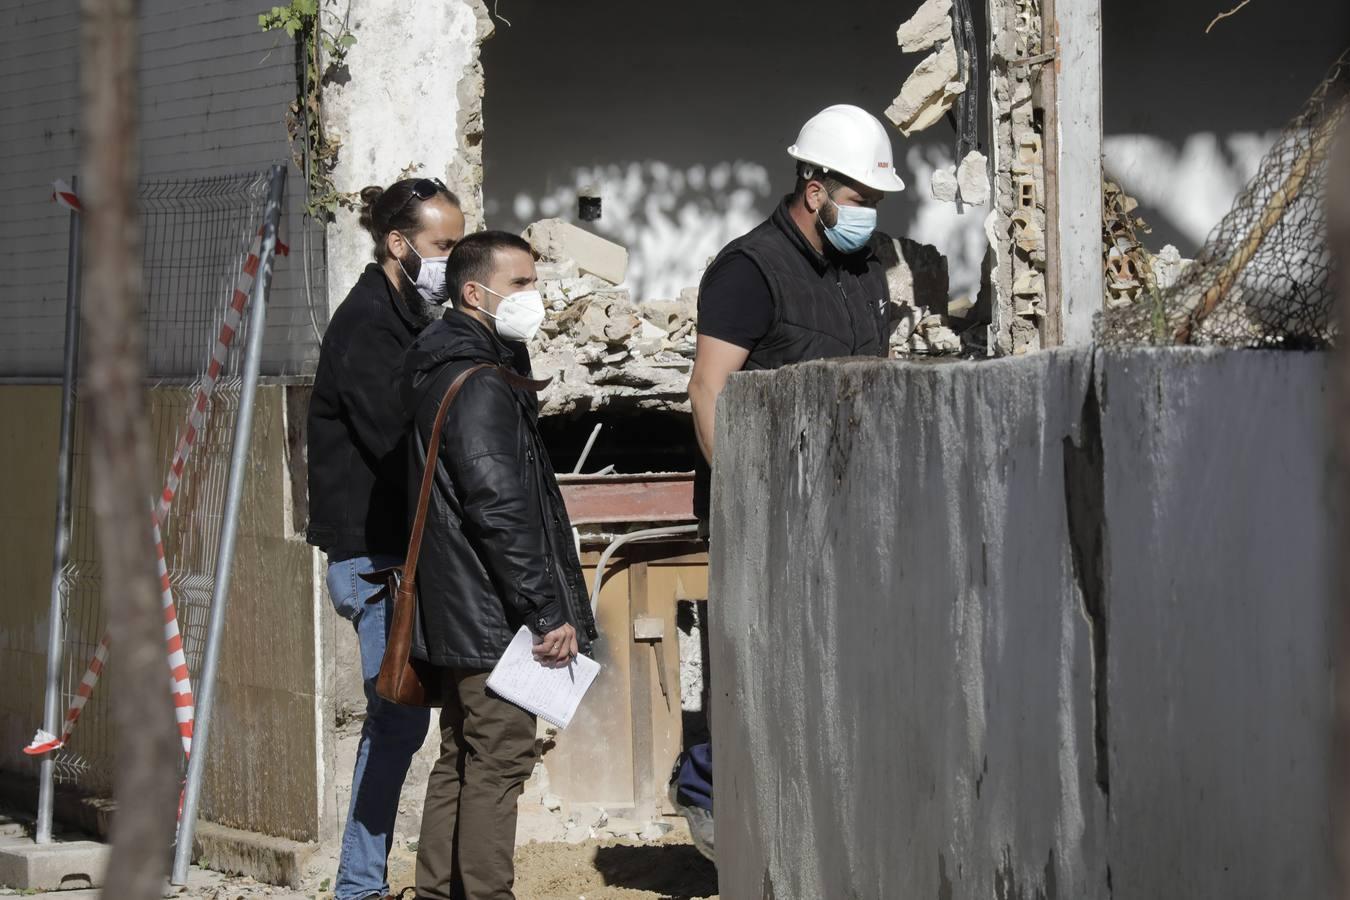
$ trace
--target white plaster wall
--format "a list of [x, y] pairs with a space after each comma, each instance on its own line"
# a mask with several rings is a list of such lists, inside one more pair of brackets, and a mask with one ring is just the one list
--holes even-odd
[[[490, 29], [481, 2], [470, 0], [416, 4], [415, 13], [401, 0], [354, 0], [350, 5], [350, 26], [358, 40], [346, 57], [351, 80], [330, 85], [324, 94], [325, 127], [343, 143], [334, 177], [337, 190], [355, 192], [370, 184], [387, 185], [407, 173], [441, 178], [462, 197], [472, 231], [480, 221], [480, 180], [460, 128], [477, 102], [478, 90], [474, 77], [479, 39]], [[372, 256], [370, 236], [359, 225], [357, 211], [342, 210], [328, 230], [329, 308], [337, 307]]]

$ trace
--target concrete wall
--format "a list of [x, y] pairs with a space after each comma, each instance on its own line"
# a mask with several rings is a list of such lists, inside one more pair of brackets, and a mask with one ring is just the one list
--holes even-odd
[[53, 549], [57, 452], [60, 406], [59, 387], [0, 387], [0, 523], [0, 563], [10, 575], [7, 603], [0, 603], [0, 682], [6, 686], [0, 692], [0, 768], [36, 773], [37, 769], [19, 752], [42, 722], [45, 670], [46, 625]]
[[1101, 438], [1106, 450], [1104, 596], [1107, 622], [1110, 813], [1108, 854], [1116, 900], [1155, 897], [1312, 897], [1333, 895], [1329, 850], [1332, 536], [1330, 435], [1323, 417], [1330, 407], [1328, 355], [1235, 352], [1158, 357], [1107, 354], [1101, 366], [1105, 400]]
[[[0, 135], [0, 190], [6, 198], [7, 213], [0, 222], [0, 376], [60, 375], [64, 326], [68, 232], [68, 213], [49, 201], [53, 179], [68, 179], [79, 167], [79, 4], [73, 0], [4, 0], [0, 5]], [[147, 0], [141, 4], [141, 179], [194, 178], [259, 170], [291, 158], [284, 117], [296, 93], [293, 43], [283, 35], [258, 30], [258, 7], [221, 0]], [[292, 255], [276, 264], [264, 351], [264, 373], [294, 374], [312, 371], [318, 344], [304, 287], [303, 180], [293, 165], [288, 178], [288, 203], [282, 227], [283, 238], [293, 245]], [[308, 252], [316, 319], [321, 327], [328, 319], [323, 301], [323, 230], [311, 227]], [[96, 297], [96, 286], [85, 285], [86, 297]]]
[[1325, 408], [1326, 358], [1293, 354], [1059, 351], [1017, 360], [943, 366], [841, 361], [735, 377], [720, 407], [710, 607], [721, 892], [736, 897], [1104, 898], [1325, 896], [1331, 886], [1328, 813], [1330, 706]]
[[[288, 420], [304, 410], [288, 407], [286, 388], [269, 384], [258, 391], [252, 447], [219, 676], [219, 690], [203, 799], [203, 817], [230, 826], [305, 841], [317, 840], [333, 814], [324, 744], [329, 707], [319, 660], [323, 621], [316, 593], [314, 554], [294, 528]], [[0, 771], [35, 777], [36, 762], [19, 752], [41, 722], [51, 563], [60, 391], [57, 387], [0, 385], [0, 549], [0, 559], [12, 575], [6, 601], [0, 609], [0, 747]], [[113, 648], [108, 667], [75, 732], [69, 751], [89, 765], [76, 784], [97, 794], [110, 788], [112, 739], [108, 703], [117, 690], [117, 650]], [[67, 626], [71, 681], [77, 681], [88, 660], [80, 641], [92, 648], [103, 632], [95, 579], [73, 599]], [[195, 678], [204, 644], [207, 609], [200, 582], [188, 579], [176, 585], [181, 627]], [[192, 520], [193, 476], [190, 471], [165, 536], [171, 571], [176, 571], [179, 548], [211, 540], [198, 530], [218, 527], [217, 519]], [[171, 455], [176, 425], [184, 420], [188, 394], [171, 387], [154, 390], [151, 403], [160, 458]], [[93, 550], [84, 467], [76, 467], [76, 557]], [[220, 448], [199, 448], [192, 462], [204, 466], [203, 454]]]
[[269, 384], [259, 390], [229, 607], [223, 639], [218, 699], [204, 789], [203, 816], [211, 821], [241, 829], [303, 841], [318, 841], [331, 810], [326, 793], [331, 775], [325, 763], [324, 740], [331, 721], [320, 666], [322, 613], [316, 551], [307, 545], [291, 514], [292, 482], [291, 454], [298, 449], [287, 444], [290, 419], [305, 415], [305, 406], [289, 403], [285, 387]]

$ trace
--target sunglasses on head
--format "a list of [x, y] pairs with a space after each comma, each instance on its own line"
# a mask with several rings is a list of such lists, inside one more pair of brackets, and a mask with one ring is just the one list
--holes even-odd
[[444, 192], [448, 193], [448, 189], [440, 179], [428, 179], [424, 178], [418, 180], [413, 184], [411, 193], [390, 218], [392, 220], [398, 217], [415, 197], [421, 201], [429, 200], [439, 192]]

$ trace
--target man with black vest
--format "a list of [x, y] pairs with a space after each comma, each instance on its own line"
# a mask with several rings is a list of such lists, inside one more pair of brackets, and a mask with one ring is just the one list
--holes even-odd
[[[859, 107], [843, 104], [830, 106], [806, 122], [788, 153], [797, 161], [797, 184], [766, 221], [726, 246], [707, 269], [699, 289], [697, 355], [689, 387], [696, 437], [707, 464], [713, 459], [715, 402], [732, 372], [765, 369], [822, 358], [888, 355], [889, 303], [885, 269], [876, 249], [885, 236], [874, 236], [878, 205], [886, 193], [905, 188], [895, 171], [889, 135], [880, 121]], [[712, 765], [710, 744], [698, 744], [682, 759], [671, 787], [672, 800], [690, 824], [696, 846], [713, 860]], [[708, 520], [710, 472], [702, 465], [696, 477], [695, 506], [701, 522]]]

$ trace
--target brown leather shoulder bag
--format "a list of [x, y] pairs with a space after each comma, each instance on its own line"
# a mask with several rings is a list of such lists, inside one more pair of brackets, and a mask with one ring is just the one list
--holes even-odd
[[479, 371], [496, 367], [483, 363], [471, 367], [456, 377], [447, 390], [439, 406], [429, 438], [417, 507], [404, 564], [364, 575], [367, 580], [385, 584], [394, 600], [393, 616], [388, 631], [386, 646], [376, 684], [377, 694], [385, 700], [405, 705], [427, 707], [440, 707], [444, 699], [444, 680], [438, 666], [412, 656], [413, 631], [417, 612], [416, 573], [443, 426], [449, 409], [466, 381]]
[[443, 427], [448, 411], [464, 384], [471, 376], [484, 369], [496, 370], [512, 387], [538, 392], [548, 385], [551, 379], [537, 380], [528, 379], [502, 367], [481, 363], [464, 370], [449, 386], [439, 406], [428, 443], [417, 508], [404, 565], [361, 575], [365, 580], [386, 585], [394, 601], [393, 617], [389, 627], [386, 646], [376, 684], [377, 695], [389, 701], [410, 706], [437, 707], [443, 704], [445, 682], [440, 668], [428, 662], [414, 658], [411, 654], [417, 609], [416, 573]]

